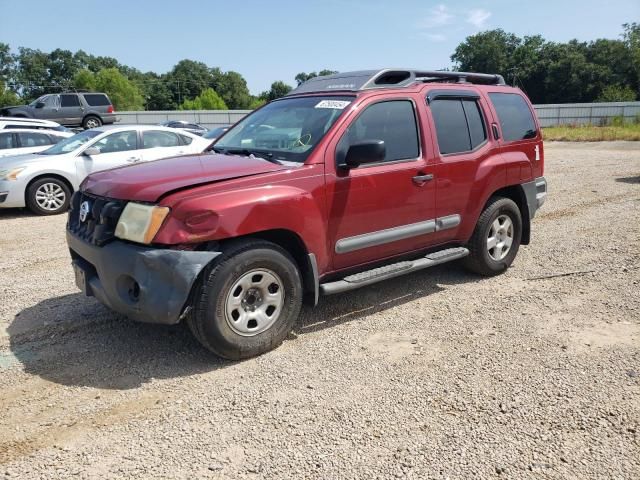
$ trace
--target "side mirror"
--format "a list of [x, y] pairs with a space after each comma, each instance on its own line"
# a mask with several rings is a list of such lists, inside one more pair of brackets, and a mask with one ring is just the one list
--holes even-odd
[[43, 102], [37, 102], [35, 106], [35, 108], [40, 109], [44, 107], [45, 105], [45, 103]]
[[363, 164], [377, 163], [384, 161], [386, 154], [386, 148], [383, 140], [366, 140], [350, 146], [347, 152], [344, 163], [344, 167], [349, 168], [355, 168]]
[[87, 156], [91, 156], [98, 155], [101, 153], [99, 149], [96, 147], [88, 147], [88, 148], [84, 150], [83, 155]]

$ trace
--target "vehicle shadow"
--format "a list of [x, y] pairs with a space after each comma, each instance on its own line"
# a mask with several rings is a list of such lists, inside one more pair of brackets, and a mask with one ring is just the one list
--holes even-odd
[[0, 220], [5, 219], [10, 220], [8, 219], [28, 218], [37, 216], [29, 210], [25, 208], [4, 208], [0, 210]]
[[[220, 359], [202, 347], [192, 336], [185, 325], [167, 326], [136, 323], [110, 311], [95, 300], [78, 294], [71, 294], [42, 301], [20, 312], [7, 329], [13, 362], [22, 364], [24, 371], [58, 384], [120, 390], [135, 388], [154, 379], [182, 377], [221, 369], [237, 363]], [[468, 274], [455, 264], [440, 266], [332, 297], [323, 297], [318, 308], [304, 307], [299, 321], [289, 339], [356, 320], [441, 291], [448, 285], [478, 281], [478, 277]], [[12, 363], [5, 358], [5, 363]]]
[[635, 175], [637, 176], [624, 177], [620, 177], [616, 178], [616, 182], [632, 184], [640, 184], [640, 175]]

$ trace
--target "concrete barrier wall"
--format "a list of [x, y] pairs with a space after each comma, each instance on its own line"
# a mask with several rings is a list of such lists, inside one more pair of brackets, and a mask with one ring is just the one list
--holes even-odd
[[[616, 117], [621, 117], [626, 122], [637, 121], [640, 117], [640, 102], [613, 102], [609, 103], [555, 104], [534, 105], [542, 127], [562, 125], [605, 125]], [[196, 123], [209, 128], [236, 123], [252, 110], [203, 110], [201, 111], [149, 111], [117, 112], [118, 122], [125, 124], [156, 124], [171, 120], [183, 120]]]

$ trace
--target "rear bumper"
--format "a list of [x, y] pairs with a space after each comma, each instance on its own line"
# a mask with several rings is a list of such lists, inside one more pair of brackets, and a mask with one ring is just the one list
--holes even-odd
[[186, 251], [154, 248], [135, 245], [120, 241], [113, 241], [102, 247], [90, 244], [67, 232], [67, 241], [79, 286], [87, 296], [94, 296], [102, 303], [117, 312], [137, 321], [150, 323], [173, 324], [178, 322], [188, 300], [193, 284], [204, 267], [221, 253], [220, 252]]
[[110, 124], [115, 123], [117, 119], [116, 114], [102, 114], [101, 117], [104, 125], [105, 124]]
[[528, 206], [530, 219], [532, 219], [537, 211], [545, 202], [547, 195], [547, 182], [545, 177], [538, 177], [533, 181], [522, 184], [525, 193]]

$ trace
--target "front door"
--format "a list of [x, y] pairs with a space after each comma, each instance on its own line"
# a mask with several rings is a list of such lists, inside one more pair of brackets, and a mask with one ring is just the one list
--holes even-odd
[[[375, 97], [358, 109], [359, 113], [340, 138], [333, 140], [335, 147], [327, 150], [333, 153], [333, 158], [327, 158], [327, 185], [329, 212], [329, 238], [332, 243], [334, 269], [342, 269], [430, 246], [430, 236], [435, 230], [435, 186], [432, 180], [431, 149], [430, 142], [421, 142], [419, 116], [413, 99], [401, 97], [376, 102]], [[381, 140], [385, 142], [386, 154], [383, 162], [347, 169], [340, 166], [350, 146], [366, 140]], [[332, 168], [335, 173], [329, 173]]]
[[80, 181], [93, 172], [110, 169], [120, 166], [136, 163], [141, 160], [141, 152], [138, 148], [138, 139], [136, 130], [125, 131], [112, 133], [87, 146], [97, 148], [101, 153], [89, 156], [82, 153], [76, 158], [76, 168], [78, 175]]

